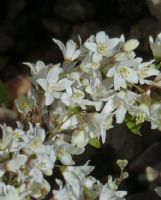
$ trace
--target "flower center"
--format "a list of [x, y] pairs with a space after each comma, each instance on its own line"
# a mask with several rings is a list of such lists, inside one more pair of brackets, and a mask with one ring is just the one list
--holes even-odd
[[143, 78], [147, 77], [148, 76], [147, 69], [141, 69], [139, 73], [140, 77]]
[[145, 121], [145, 114], [141, 112], [138, 112], [136, 115], [136, 124], [137, 124], [141, 123]]
[[107, 48], [107, 45], [104, 43], [98, 43], [97, 50], [100, 54], [106, 53], [105, 52]]
[[128, 69], [126, 68], [128, 67], [122, 66], [119, 68], [119, 72], [121, 76], [127, 76], [129, 73]]
[[72, 99], [76, 101], [82, 100], [84, 97], [85, 96], [83, 92], [82, 91], [78, 91], [73, 95]]

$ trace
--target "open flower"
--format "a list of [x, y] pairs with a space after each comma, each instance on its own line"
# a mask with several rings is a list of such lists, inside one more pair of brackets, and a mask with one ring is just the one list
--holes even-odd
[[46, 64], [42, 61], [39, 60], [35, 63], [24, 62], [23, 64], [27, 65], [30, 69], [32, 75], [31, 80], [33, 85], [34, 84], [37, 89], [37, 84], [36, 80], [42, 78], [46, 78], [48, 67], [49, 69], [49, 65], [50, 66], [53, 64], [45, 65]]
[[136, 60], [128, 60], [126, 61], [118, 62], [110, 69], [109, 70], [106, 75], [108, 77], [114, 77], [114, 88], [115, 90], [119, 90], [121, 87], [126, 89], [128, 83], [132, 83], [133, 84], [138, 83], [138, 77], [136, 69], [133, 67], [138, 65], [137, 64]]
[[116, 117], [116, 122], [118, 123], [122, 123], [124, 119], [127, 112], [128, 111], [132, 109], [129, 109], [133, 106], [136, 101], [138, 95], [135, 93], [131, 91], [127, 90], [126, 91], [122, 90], [121, 91], [115, 94], [110, 97], [109, 98], [106, 103], [102, 111], [102, 113], [106, 113], [104, 114], [110, 113], [114, 113]]
[[28, 158], [26, 155], [21, 154], [19, 155], [16, 156], [18, 157], [14, 157], [16, 158], [10, 160], [10, 161], [7, 162], [6, 167], [7, 171], [18, 172], [20, 167], [25, 164]]
[[83, 148], [78, 148], [67, 142], [61, 139], [59, 139], [57, 138], [54, 144], [54, 149], [57, 155], [57, 156], [61, 162], [65, 165], [71, 165], [75, 164], [75, 163], [72, 158], [72, 155], [79, 155], [84, 152], [85, 149]]
[[92, 101], [85, 98], [85, 93], [82, 91], [78, 89], [74, 88], [73, 89], [73, 90], [71, 94], [64, 93], [61, 98], [61, 100], [65, 105], [73, 107], [78, 106], [80, 106], [84, 111], [86, 108], [86, 106], [94, 106], [98, 112], [100, 110], [102, 106], [102, 102], [100, 101]]
[[97, 54], [101, 54], [99, 55], [104, 56], [108, 57], [112, 55], [113, 55], [116, 50], [115, 48], [116, 48], [120, 41], [120, 39], [119, 38], [115, 38], [111, 39], [104, 33], [106, 32], [100, 31], [102, 32], [98, 32], [94, 38], [94, 36], [90, 38], [84, 43], [85, 47], [95, 54], [97, 57]]
[[45, 92], [45, 105], [51, 105], [53, 102], [55, 98], [57, 98], [59, 99], [63, 93], [61, 92], [65, 90], [70, 90], [70, 86], [71, 86], [73, 82], [66, 78], [60, 79], [59, 81], [59, 76], [62, 71], [59, 64], [58, 64], [49, 70], [49, 71], [47, 75], [47, 79], [38, 79], [37, 82], [43, 89]]
[[14, 200], [12, 199], [17, 200], [21, 200], [21, 198], [17, 191], [14, 187], [15, 186], [7, 185], [3, 184], [5, 183], [0, 183], [0, 199], [3, 200]]
[[63, 175], [66, 182], [69, 186], [72, 192], [72, 194], [73, 200], [79, 199], [82, 200], [83, 198], [83, 185], [86, 181], [86, 176], [95, 168], [92, 166], [87, 166], [88, 162], [83, 166], [70, 166], [66, 167], [62, 172], [62, 176]]
[[65, 60], [68, 61], [73, 61], [75, 60], [79, 57], [80, 53], [81, 53], [79, 49], [77, 49], [77, 45], [76, 44], [73, 40], [69, 40], [66, 44], [66, 47], [61, 41], [54, 39], [52, 40], [58, 45], [62, 52]]
[[138, 66], [138, 75], [140, 84], [148, 84], [150, 85], [154, 83], [154, 82], [150, 80], [149, 80], [144, 79], [152, 76], [157, 76], [159, 74], [159, 70], [155, 69], [155, 67], [152, 63], [155, 61], [153, 59], [152, 61], [140, 63]]
[[112, 189], [108, 183], [104, 185], [100, 183], [99, 184], [99, 191], [100, 195], [99, 200], [125, 200], [124, 196], [128, 193], [125, 191], [117, 191], [117, 189], [113, 188]]
[[40, 170], [42, 171], [42, 173], [48, 176], [52, 175], [52, 170], [54, 167], [54, 165], [56, 160], [56, 156], [54, 151], [53, 146], [49, 145], [41, 145], [41, 146], [36, 149], [35, 149], [34, 153], [36, 154], [36, 159], [32, 160], [31, 165], [31, 166], [35, 167]]
[[91, 139], [92, 138], [96, 138], [97, 136], [97, 138], [101, 137], [102, 138], [102, 142], [104, 143], [106, 138], [106, 131], [112, 128], [114, 126], [112, 125], [113, 119], [113, 114], [105, 113], [89, 113], [87, 116], [87, 125], [89, 129]]

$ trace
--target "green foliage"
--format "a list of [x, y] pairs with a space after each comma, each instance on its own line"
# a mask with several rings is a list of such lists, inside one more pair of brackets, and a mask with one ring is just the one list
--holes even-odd
[[137, 124], [136, 121], [136, 119], [132, 116], [128, 114], [127, 114], [124, 121], [125, 121], [125, 123], [130, 130], [131, 130], [131, 132], [137, 135], [140, 135], [141, 137], [140, 129], [142, 125], [141, 123]]
[[155, 65], [156, 70], [157, 69], [160, 69], [161, 67], [161, 62], [159, 62], [159, 63]]
[[77, 114], [81, 112], [81, 108], [79, 107], [72, 107], [69, 109], [69, 113], [72, 114]]
[[100, 148], [101, 144], [100, 146], [100, 142], [98, 138], [90, 138], [88, 143], [92, 146], [96, 148]]

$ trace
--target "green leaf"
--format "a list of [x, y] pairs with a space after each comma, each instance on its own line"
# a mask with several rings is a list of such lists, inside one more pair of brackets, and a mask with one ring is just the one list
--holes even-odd
[[124, 121], [125, 121], [125, 123], [127, 126], [131, 131], [133, 133], [137, 135], [140, 135], [141, 137], [140, 129], [142, 125], [143, 124], [136, 124], [136, 121], [134, 117], [128, 114], [127, 114]]
[[81, 108], [79, 107], [73, 107], [69, 109], [69, 113], [76, 114], [80, 113], [81, 112]]
[[89, 139], [89, 142], [88, 143], [92, 146], [96, 148], [100, 148], [101, 144], [100, 146], [100, 142], [98, 138], [93, 138]]
[[160, 69], [161, 67], [161, 62], [155, 65], [156, 70], [157, 69]]
[[0, 83], [0, 104], [5, 104], [7, 106], [9, 102], [8, 95], [7, 87], [5, 85], [1, 80]]

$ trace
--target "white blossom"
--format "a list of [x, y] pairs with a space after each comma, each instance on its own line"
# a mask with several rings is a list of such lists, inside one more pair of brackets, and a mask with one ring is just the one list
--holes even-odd
[[[155, 60], [144, 62], [142, 58], [136, 56], [135, 50], [139, 44], [139, 40], [133, 39], [126, 41], [123, 35], [119, 38], [109, 38], [105, 32], [101, 31], [96, 34], [89, 37], [84, 44], [79, 37], [79, 48], [73, 40], [69, 40], [65, 46], [60, 40], [52, 39], [62, 51], [64, 58], [63, 62], [55, 65], [51, 64], [46, 64], [40, 60], [35, 63], [23, 63], [30, 67], [32, 77], [31, 78], [32, 87], [26, 96], [19, 98], [16, 102], [21, 121], [17, 121], [17, 128], [13, 128], [5, 124], [1, 125], [0, 150], [0, 200], [14, 200], [41, 199], [47, 198], [51, 191], [51, 185], [46, 181], [46, 176], [52, 176], [58, 185], [58, 189], [52, 188], [53, 192], [52, 199], [59, 200], [82, 200], [86, 199], [95, 200], [125, 200], [126, 191], [120, 191], [118, 187], [117, 180], [122, 181], [122, 176], [113, 180], [111, 175], [105, 185], [90, 175], [94, 167], [89, 165], [89, 160], [84, 166], [78, 166], [76, 156], [84, 153], [86, 145], [90, 144], [98, 147], [99, 140], [105, 143], [108, 132], [113, 126], [113, 121], [120, 124], [126, 119], [126, 114], [130, 115], [135, 121], [136, 125], [147, 121], [151, 123], [151, 128], [161, 130], [161, 104], [159, 91], [161, 87], [161, 75], [159, 70], [161, 54], [161, 32], [157, 37], [155, 41], [150, 37], [150, 45], [152, 49]], [[55, 179], [58, 169], [61, 174], [62, 180]], [[156, 188], [156, 192], [160, 195], [160, 188]]]
[[21, 194], [19, 194], [15, 187], [10, 185], [5, 185], [4, 183], [0, 182], [0, 199], [3, 200], [14, 200], [12, 199], [17, 200], [22, 200], [25, 195]]
[[83, 148], [78, 148], [69, 143], [65, 141], [60, 138], [58, 138], [55, 140], [54, 147], [55, 151], [57, 155], [57, 156], [61, 162], [65, 165], [71, 165], [75, 164], [75, 163], [72, 158], [72, 155], [79, 155], [83, 153], [85, 149]]
[[54, 99], [57, 98], [59, 99], [63, 93], [61, 92], [65, 90], [71, 91], [70, 90], [70, 86], [71, 86], [73, 82], [67, 79], [68, 78], [59, 79], [59, 76], [62, 71], [59, 64], [57, 65], [56, 65], [52, 68], [49, 71], [46, 79], [38, 79], [37, 82], [43, 89], [45, 92], [45, 105], [49, 105], [53, 103]]
[[138, 70], [139, 80], [140, 84], [149, 84], [149, 85], [153, 84], [153, 81], [148, 80], [144, 79], [151, 76], [157, 76], [159, 74], [159, 70], [155, 69], [155, 66], [151, 64], [155, 61], [153, 59], [152, 61], [141, 63], [138, 65]]
[[77, 49], [77, 45], [76, 44], [73, 40], [69, 40], [66, 44], [66, 47], [61, 41], [54, 39], [52, 40], [58, 45], [62, 52], [65, 60], [69, 61], [73, 61], [77, 59], [79, 57], [80, 53], [81, 53], [79, 49]]
[[101, 185], [100, 188], [100, 195], [99, 200], [119, 200], [117, 199], [121, 200], [125, 200], [124, 196], [128, 193], [125, 191], [118, 191], [113, 189], [108, 186], [108, 184], [104, 184], [106, 185]]
[[6, 164], [6, 167], [7, 171], [17, 172], [20, 168], [20, 167], [26, 163], [27, 159], [28, 159], [26, 155], [20, 154], [21, 155], [17, 155], [14, 159], [9, 160]]
[[86, 106], [94, 106], [98, 112], [100, 110], [102, 106], [102, 102], [98, 101], [91, 101], [85, 98], [85, 93], [78, 89], [74, 88], [73, 87], [73, 92], [70, 94], [64, 93], [61, 98], [61, 101], [67, 105], [68, 106], [74, 107], [76, 106], [80, 106], [84, 111], [86, 108]]
[[132, 51], [138, 47], [139, 43], [139, 41], [135, 39], [131, 39], [126, 42], [125, 43], [123, 46], [123, 50], [128, 52]]
[[104, 33], [106, 32], [101, 31], [96, 34], [96, 37], [92, 37], [85, 42], [84, 44], [86, 48], [90, 50], [90, 51], [94, 53], [95, 56], [97, 56], [97, 54], [101, 54], [99, 55], [104, 56], [108, 57], [114, 54], [115, 50], [115, 49], [119, 43], [120, 41], [120, 39], [119, 38], [115, 38], [111, 39]]
[[102, 111], [102, 113], [114, 113], [116, 117], [116, 122], [118, 123], [122, 123], [124, 119], [126, 114], [130, 109], [136, 101], [138, 96], [137, 94], [131, 91], [127, 90], [121, 90], [121, 91], [115, 94], [110, 97], [109, 98]]
[[114, 79], [114, 88], [115, 90], [119, 90], [121, 88], [127, 88], [127, 84], [130, 83], [134, 84], [138, 83], [138, 77], [136, 69], [133, 67], [137, 64], [135, 60], [128, 60], [126, 61], [118, 62], [110, 69], [109, 70], [106, 75], [108, 77], [113, 77]]
[[159, 33], [156, 38], [154, 42], [154, 40], [151, 35], [149, 38], [149, 41], [151, 49], [153, 53], [154, 58], [160, 59], [161, 57], [161, 33]]

